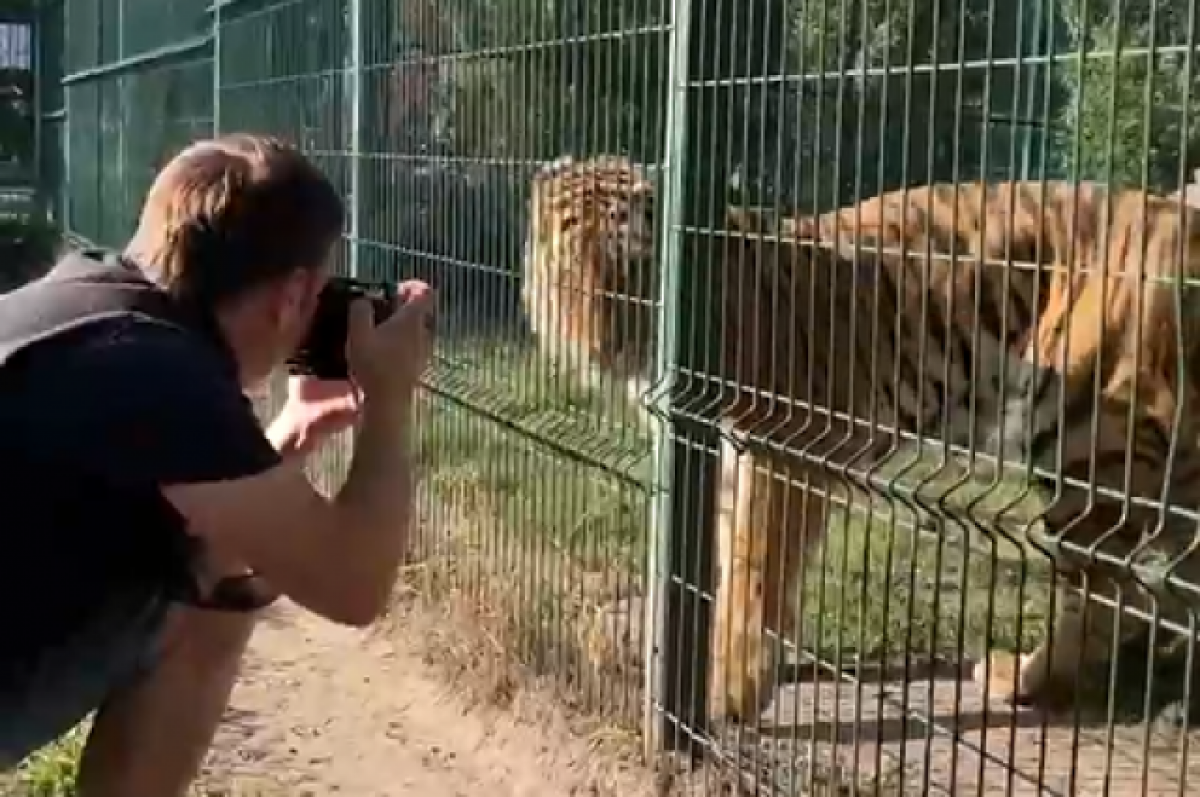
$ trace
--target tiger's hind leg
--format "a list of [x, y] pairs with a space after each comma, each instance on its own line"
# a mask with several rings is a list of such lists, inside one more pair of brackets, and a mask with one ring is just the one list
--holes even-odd
[[718, 512], [718, 570], [710, 672], [710, 716], [715, 720], [754, 722], [770, 702], [783, 658], [783, 639], [798, 645], [798, 594], [806, 547], [825, 529], [825, 497], [814, 492], [815, 468], [804, 468], [796, 458], [756, 451], [738, 451], [730, 442], [722, 441]]
[[[1195, 525], [1179, 518], [1170, 518], [1154, 540], [1146, 539], [1157, 528], [1158, 514], [1154, 508], [1111, 497], [1090, 499], [1084, 489], [1064, 484], [1061, 502], [1050, 508], [1045, 517], [1048, 532], [1042, 544], [1052, 556], [1057, 574], [1054, 597], [1055, 607], [1041, 642], [1030, 654], [990, 653], [988, 666], [980, 665], [976, 672], [977, 680], [985, 677], [990, 694], [1015, 703], [1053, 709], [1076, 698], [1092, 684], [1105, 688], [1118, 651], [1131, 642], [1147, 638], [1150, 627], [1143, 617], [1171, 607], [1177, 601], [1163, 601], [1164, 591], [1153, 584], [1146, 569], [1140, 569], [1140, 584], [1133, 568], [1154, 559], [1171, 558], [1184, 551], [1181, 534], [1190, 539]], [[1130, 493], [1147, 499], [1158, 494], [1164, 472], [1151, 455], [1135, 463]], [[1199, 461], [1194, 450], [1185, 451], [1177, 475], [1189, 474], [1180, 484], [1196, 480]], [[1112, 474], [1123, 472], [1123, 452], [1117, 452], [1100, 472]], [[1104, 487], [1115, 491], [1117, 479], [1100, 477]], [[1078, 466], [1069, 473], [1083, 479]]]

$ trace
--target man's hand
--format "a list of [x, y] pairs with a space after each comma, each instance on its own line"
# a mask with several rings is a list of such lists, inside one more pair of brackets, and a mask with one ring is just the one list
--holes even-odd
[[[191, 531], [238, 562], [246, 562], [276, 590], [334, 622], [363, 626], [373, 622], [387, 607], [406, 548], [413, 510], [413, 488], [408, 439], [414, 389], [429, 361], [432, 348], [433, 291], [423, 283], [408, 283], [399, 290], [403, 303], [385, 323], [375, 326], [367, 303], [355, 304], [346, 351], [354, 383], [362, 390], [362, 414], [348, 475], [332, 500], [315, 489], [298, 463], [286, 463], [251, 478], [164, 487], [164, 494], [187, 520]], [[357, 397], [347, 384], [320, 384], [304, 378], [290, 382], [288, 403], [273, 426], [275, 442], [287, 441], [290, 451], [303, 450], [321, 436], [349, 424], [357, 407]]]
[[383, 404], [403, 406], [408, 404], [419, 379], [430, 361], [433, 343], [434, 291], [427, 283], [409, 280], [398, 287], [398, 306], [386, 321], [376, 327], [369, 302], [361, 299], [351, 307], [347, 346], [347, 359], [353, 379], [362, 390], [366, 401], [376, 408]]
[[288, 379], [287, 396], [284, 406], [267, 431], [268, 436], [280, 452], [286, 455], [306, 455], [330, 437], [351, 427], [359, 418], [361, 405], [361, 394], [353, 384], [347, 381], [321, 380], [304, 376], [293, 376]]

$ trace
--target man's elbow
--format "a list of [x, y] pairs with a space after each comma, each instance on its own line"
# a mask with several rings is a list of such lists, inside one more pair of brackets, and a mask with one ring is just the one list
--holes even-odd
[[337, 624], [357, 628], [365, 628], [373, 624], [387, 613], [392, 593], [392, 583], [383, 588], [373, 585], [357, 584], [347, 587], [341, 596], [328, 607], [327, 611], [321, 612], [329, 620]]

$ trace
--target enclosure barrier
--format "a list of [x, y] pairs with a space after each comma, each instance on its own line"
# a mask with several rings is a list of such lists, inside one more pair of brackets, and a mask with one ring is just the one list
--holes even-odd
[[[40, 159], [59, 219], [82, 238], [117, 246], [129, 233], [154, 170], [190, 139], [238, 129], [279, 134], [301, 145], [344, 191], [352, 219], [337, 266], [367, 278], [421, 277], [440, 286], [439, 345], [420, 405], [421, 531], [406, 579], [424, 601], [470, 621], [512, 672], [548, 681], [579, 712], [641, 732], [650, 764], [672, 771], [680, 793], [1184, 795], [1200, 776], [1194, 733], [1197, 583], [1195, 390], [1197, 229], [1177, 192], [1196, 166], [1196, 3], [1185, 0], [936, 0], [442, 0], [45, 0], [39, 5]], [[344, 465], [345, 446], [320, 468], [332, 488]]]

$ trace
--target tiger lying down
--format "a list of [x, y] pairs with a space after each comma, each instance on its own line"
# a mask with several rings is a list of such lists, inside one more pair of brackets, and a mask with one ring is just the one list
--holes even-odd
[[[730, 442], [722, 450], [716, 616], [711, 668], [713, 718], [754, 720], [773, 694], [774, 652], [764, 630], [797, 642], [796, 592], [807, 548], [822, 535], [829, 498], [872, 487], [861, 475], [896, 446], [895, 428], [999, 453], [1052, 496], [1043, 514], [1044, 546], [1060, 573], [1053, 631], [1029, 654], [992, 650], [975, 672], [992, 697], [1049, 708], [1070, 697], [1080, 669], [1108, 665], [1118, 644], [1145, 638], [1149, 624], [1080, 593], [1113, 594], [1123, 584], [1124, 605], [1184, 623], [1200, 598], [1142, 572], [1132, 585], [1123, 558], [1155, 549], [1178, 555], [1193, 540], [1195, 524], [1162, 509], [1163, 504], [1197, 508], [1200, 472], [1194, 392], [1180, 389], [1200, 373], [1199, 313], [1176, 311], [1197, 298], [1177, 277], [1200, 278], [1200, 228], [1175, 200], [1087, 184], [1015, 183], [926, 186], [888, 193], [821, 216], [768, 221], [767, 214], [731, 207], [722, 252], [706, 265], [720, 281], [721, 378], [739, 387], [721, 409]], [[543, 168], [533, 179], [522, 298], [540, 346], [590, 379], [600, 373], [627, 381], [633, 396], [647, 385], [655, 342], [654, 186], [629, 161], [611, 155], [581, 162], [567, 157]], [[1178, 557], [1167, 570], [1189, 583], [1200, 583], [1200, 554]]]

